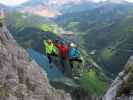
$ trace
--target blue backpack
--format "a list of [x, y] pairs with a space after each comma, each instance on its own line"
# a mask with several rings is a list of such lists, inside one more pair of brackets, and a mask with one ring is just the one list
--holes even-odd
[[69, 58], [71, 59], [72, 58], [76, 58], [80, 56], [80, 54], [77, 48], [70, 48], [69, 51]]

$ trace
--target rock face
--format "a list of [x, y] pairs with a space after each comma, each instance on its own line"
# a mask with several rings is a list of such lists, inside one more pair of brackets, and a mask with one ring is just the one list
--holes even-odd
[[1, 28], [0, 31], [0, 100], [71, 100], [71, 99], [70, 95], [60, 90], [56, 90], [50, 86], [48, 79], [46, 74], [40, 66], [38, 66], [36, 62], [30, 58], [24, 49], [18, 46], [18, 45], [6, 28]]
[[104, 98], [104, 100], [133, 100], [133, 55], [129, 60], [126, 66], [125, 67], [124, 71], [120, 73], [119, 74], [117, 78], [115, 80], [106, 94]]

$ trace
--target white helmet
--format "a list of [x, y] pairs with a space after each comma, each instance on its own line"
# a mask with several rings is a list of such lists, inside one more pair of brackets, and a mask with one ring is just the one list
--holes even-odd
[[76, 47], [76, 44], [72, 43], [70, 43], [70, 47]]

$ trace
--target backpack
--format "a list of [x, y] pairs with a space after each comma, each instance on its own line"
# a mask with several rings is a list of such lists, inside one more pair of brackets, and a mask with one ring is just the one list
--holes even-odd
[[72, 58], [77, 58], [81, 55], [80, 54], [77, 48], [70, 48], [69, 53], [69, 57]]

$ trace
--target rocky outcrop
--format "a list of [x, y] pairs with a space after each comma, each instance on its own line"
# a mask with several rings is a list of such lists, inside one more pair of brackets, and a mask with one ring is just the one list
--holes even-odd
[[6, 28], [2, 28], [4, 29], [0, 29], [0, 100], [71, 100], [71, 99], [70, 95], [60, 90], [56, 90], [50, 86], [46, 73], [43, 70], [35, 61], [31, 59], [23, 48], [19, 47], [15, 40], [13, 38], [10, 34]]
[[124, 71], [121, 72], [115, 80], [106, 94], [104, 98], [104, 100], [132, 100], [133, 98], [133, 55], [129, 60], [126, 66], [125, 67]]

